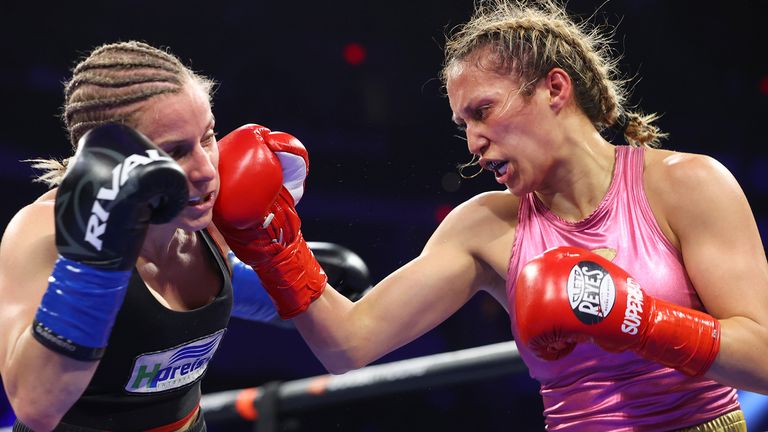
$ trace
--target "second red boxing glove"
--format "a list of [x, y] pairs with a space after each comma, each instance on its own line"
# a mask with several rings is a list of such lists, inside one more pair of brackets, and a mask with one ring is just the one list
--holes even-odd
[[720, 336], [719, 321], [705, 313], [648, 296], [640, 286], [627, 272], [599, 255], [574, 247], [559, 247], [548, 250], [525, 265], [518, 277], [515, 290], [515, 314], [521, 340], [540, 358], [555, 360], [568, 354], [577, 343], [591, 341], [608, 351], [617, 352], [631, 350], [643, 357], [693, 376], [702, 375], [710, 366], [718, 353]]
[[233, 131], [218, 141], [220, 155], [218, 168], [220, 180], [220, 188], [214, 210], [214, 220], [223, 223], [218, 228], [227, 227], [245, 229], [261, 223], [269, 208], [274, 203], [283, 184], [282, 168], [276, 154], [267, 145], [263, 138], [271, 133], [269, 129], [260, 125], [248, 124]]
[[278, 312], [283, 319], [291, 318], [307, 309], [311, 302], [323, 293], [327, 277], [308, 247], [300, 231], [301, 222], [294, 206], [301, 198], [308, 169], [308, 154], [299, 140], [289, 134], [271, 131], [263, 126], [250, 124], [241, 127], [219, 140], [220, 160], [219, 164], [220, 192], [214, 208], [214, 222], [238, 258], [253, 267], [276, 306]]

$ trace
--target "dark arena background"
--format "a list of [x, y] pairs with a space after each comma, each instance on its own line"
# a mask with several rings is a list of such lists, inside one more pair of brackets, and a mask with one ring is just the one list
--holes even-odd
[[[367, 263], [373, 283], [416, 256], [441, 219], [453, 207], [481, 191], [500, 188], [489, 174], [468, 181], [459, 178], [456, 165], [469, 159], [465, 143], [458, 137], [438, 75], [446, 32], [469, 17], [473, 1], [391, 0], [311, 2], [265, 1], [178, 2], [127, 0], [120, 2], [5, 2], [0, 11], [2, 115], [3, 132], [0, 136], [0, 169], [5, 203], [0, 211], [0, 226], [3, 230], [14, 213], [45, 191], [24, 159], [68, 155], [69, 147], [59, 117], [63, 83], [79, 58], [101, 43], [133, 39], [167, 47], [194, 69], [218, 81], [213, 108], [220, 137], [241, 124], [255, 122], [296, 135], [308, 147], [311, 163], [305, 198], [298, 206], [307, 240], [338, 243], [354, 251]], [[738, 178], [753, 208], [765, 243], [768, 235], [768, 149], [765, 132], [768, 115], [768, 71], [765, 2], [741, 0], [712, 3], [693, 1], [631, 0], [592, 1], [571, 0], [566, 8], [573, 13], [616, 28], [615, 50], [623, 55], [620, 67], [627, 77], [635, 76], [631, 101], [647, 112], [661, 112], [660, 127], [670, 133], [665, 148], [711, 155], [723, 162]], [[522, 367], [504, 372], [485, 375], [459, 370], [459, 378], [379, 394], [373, 388], [338, 402], [282, 412], [279, 397], [261, 405], [273, 431], [536, 431], [544, 429], [538, 386]], [[283, 383], [326, 373], [296, 332], [234, 319], [202, 383], [205, 394], [256, 386], [273, 390]], [[454, 316], [419, 339], [375, 362], [381, 364], [511, 341], [508, 314], [488, 296], [478, 295]], [[742, 392], [740, 398], [751, 430], [768, 430], [768, 397]], [[209, 424], [209, 431], [244, 431], [257, 429], [242, 419]], [[12, 424], [14, 416], [0, 392], [0, 427]]]

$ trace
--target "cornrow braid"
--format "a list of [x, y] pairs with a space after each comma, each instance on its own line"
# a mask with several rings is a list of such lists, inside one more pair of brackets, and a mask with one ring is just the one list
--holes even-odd
[[[101, 46], [74, 68], [72, 81], [65, 86], [64, 122], [70, 133], [70, 140], [74, 148], [82, 134], [90, 128], [117, 118], [124, 119], [128, 117], [126, 111], [139, 102], [146, 100], [156, 95], [180, 92], [183, 81], [187, 78], [186, 69], [175, 56], [140, 42], [132, 41]], [[84, 128], [81, 123], [87, 124], [91, 127]]]
[[577, 23], [569, 17], [563, 7], [554, 0], [529, 1], [479, 0], [475, 6], [475, 13], [467, 23], [459, 27], [446, 43], [444, 64], [441, 76], [444, 85], [453, 66], [461, 62], [482, 60], [477, 54], [484, 48], [492, 54], [490, 68], [501, 74], [511, 74], [522, 82], [521, 94], [530, 96], [536, 82], [547, 75], [552, 68], [560, 67], [573, 78], [575, 101], [598, 131], [613, 127], [621, 120], [626, 120], [634, 126], [624, 128], [625, 139], [632, 145], [657, 146], [665, 134], [650, 123], [659, 117], [654, 114], [646, 115], [627, 112], [624, 106], [627, 98], [626, 80], [619, 77], [617, 66], [620, 58], [611, 49], [610, 38], [614, 33], [603, 27], [590, 26], [586, 21]]
[[[65, 84], [64, 93], [65, 100], [62, 112], [62, 119], [67, 130], [72, 147], [75, 151], [78, 141], [86, 132], [102, 124], [113, 122], [131, 124], [134, 115], [146, 101], [158, 95], [180, 93], [187, 83], [194, 82], [202, 86], [210, 98], [214, 83], [184, 66], [180, 60], [172, 54], [142, 42], [130, 41], [102, 45], [94, 50], [74, 68], [71, 80]], [[36, 180], [54, 186], [59, 183], [65, 172], [69, 158], [61, 160], [49, 159], [32, 159], [33, 167], [45, 171]]]

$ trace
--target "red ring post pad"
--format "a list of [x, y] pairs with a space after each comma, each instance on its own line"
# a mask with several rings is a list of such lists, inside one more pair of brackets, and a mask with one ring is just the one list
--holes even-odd
[[60, 256], [49, 279], [49, 284], [36, 313], [32, 328], [33, 335], [38, 342], [56, 352], [80, 361], [94, 361], [103, 357], [115, 318], [121, 306], [131, 274], [130, 270], [114, 271], [95, 268]]

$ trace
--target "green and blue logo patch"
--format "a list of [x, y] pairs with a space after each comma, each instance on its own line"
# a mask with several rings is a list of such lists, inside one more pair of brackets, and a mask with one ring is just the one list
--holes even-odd
[[181, 387], [194, 382], [203, 376], [212, 357], [217, 349], [225, 330], [223, 329], [213, 334], [178, 346], [167, 350], [143, 354], [137, 357], [132, 368], [131, 376], [125, 387], [126, 391], [139, 394], [163, 392]]

